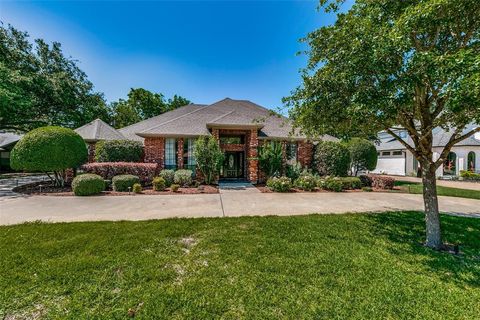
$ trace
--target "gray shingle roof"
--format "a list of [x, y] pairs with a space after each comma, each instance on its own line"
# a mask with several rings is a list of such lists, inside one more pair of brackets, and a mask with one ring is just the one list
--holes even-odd
[[15, 134], [17, 133], [7, 132], [0, 132], [0, 148], [6, 148], [19, 141], [23, 135]]
[[[287, 138], [305, 139], [306, 137], [298, 133], [291, 136], [292, 126], [288, 119], [282, 116], [276, 115], [272, 111], [246, 100], [235, 100], [227, 98], [210, 105], [189, 105], [147, 120], [120, 130], [125, 136], [127, 130], [132, 134], [136, 134], [143, 137], [154, 136], [192, 136], [209, 135], [209, 127], [235, 127], [239, 128], [244, 127], [257, 127], [260, 129], [259, 138]], [[324, 140], [335, 140], [335, 138], [325, 135]]]
[[94, 142], [100, 140], [122, 140], [127, 139], [120, 132], [103, 121], [99, 119], [97, 119], [83, 126], [76, 129], [75, 130], [84, 140], [90, 142]]

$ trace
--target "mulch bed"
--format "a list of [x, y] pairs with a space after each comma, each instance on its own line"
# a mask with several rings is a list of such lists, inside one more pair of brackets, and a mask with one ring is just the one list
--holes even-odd
[[[312, 191], [307, 191], [295, 188], [293, 188], [289, 191], [284, 193], [332, 193], [333, 191], [324, 190], [322, 189], [318, 189], [318, 188]], [[262, 193], [276, 193], [270, 189], [264, 184], [258, 184], [254, 186]], [[396, 187], [392, 190], [387, 190], [374, 188], [373, 187], [372, 192], [387, 192], [396, 191], [400, 191], [402, 190]], [[341, 192], [366, 192], [360, 189], [356, 189], [354, 190], [345, 190]]]
[[[74, 196], [70, 186], [60, 187], [53, 187], [50, 182], [36, 182], [34, 183], [24, 185], [14, 188], [13, 191], [22, 194], [33, 195], [62, 196]], [[201, 185], [199, 188], [192, 187], [184, 188], [182, 187], [176, 192], [171, 191], [168, 187], [165, 191], [155, 191], [150, 187], [145, 188], [140, 194], [136, 194], [131, 191], [130, 195], [170, 195], [193, 194], [214, 194], [218, 193], [218, 188], [214, 186]], [[116, 192], [111, 190], [107, 190], [95, 196], [122, 196], [129, 195], [129, 192]]]

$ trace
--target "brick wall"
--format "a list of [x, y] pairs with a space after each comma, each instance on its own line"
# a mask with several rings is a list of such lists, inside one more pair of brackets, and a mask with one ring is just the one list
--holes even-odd
[[184, 147], [184, 140], [183, 138], [179, 138], [178, 140], [177, 138], [177, 169], [183, 169], [184, 167], [183, 149]]
[[258, 139], [257, 130], [253, 129], [248, 132], [247, 137], [247, 178], [250, 182], [254, 183], [258, 183], [258, 173], [259, 169], [258, 162]]
[[95, 142], [89, 142], [88, 144], [87, 142], [88, 158], [88, 162], [90, 163], [95, 162]]
[[298, 162], [303, 166], [301, 167], [306, 167], [310, 168], [312, 163], [313, 155], [313, 145], [311, 142], [305, 141], [300, 141], [302, 142], [298, 142], [298, 154], [297, 152]]
[[161, 169], [163, 169], [164, 165], [165, 143], [165, 138], [161, 137], [154, 137], [150, 138], [145, 138], [144, 142], [144, 146], [145, 162], [154, 163], [154, 162], [159, 164]]

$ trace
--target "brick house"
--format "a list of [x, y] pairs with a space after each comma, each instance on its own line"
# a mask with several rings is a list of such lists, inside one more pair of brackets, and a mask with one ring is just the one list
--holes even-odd
[[[144, 145], [144, 162], [157, 162], [161, 168], [174, 169], [186, 168], [195, 170], [196, 165], [193, 156], [193, 148], [195, 137], [212, 135], [216, 138], [225, 154], [225, 161], [220, 173], [220, 179], [243, 179], [255, 183], [262, 177], [258, 163], [258, 148], [267, 141], [281, 141], [285, 163], [298, 161], [303, 166], [309, 166], [312, 158], [313, 144], [304, 136], [297, 132], [292, 132], [292, 127], [287, 118], [278, 115], [267, 109], [247, 100], [235, 100], [227, 98], [209, 105], [195, 104], [187, 105], [118, 130], [121, 135], [127, 139], [141, 141]], [[322, 140], [337, 140], [329, 136], [323, 136]]]

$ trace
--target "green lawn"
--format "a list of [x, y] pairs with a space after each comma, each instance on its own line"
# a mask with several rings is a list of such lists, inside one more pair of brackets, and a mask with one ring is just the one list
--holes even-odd
[[[437, 194], [440, 196], [447, 196], [468, 198], [475, 199], [480, 199], [480, 191], [476, 190], [463, 189], [448, 187], [441, 186], [437, 186]], [[405, 191], [409, 193], [416, 194], [423, 194], [423, 185], [420, 183], [416, 183], [404, 181], [395, 181], [395, 185], [401, 187]]]
[[478, 319], [480, 307], [480, 219], [442, 216], [445, 240], [461, 244], [462, 255], [458, 256], [432, 251], [421, 246], [424, 235], [423, 214], [414, 212], [384, 214], [320, 215], [289, 217], [258, 217], [195, 219], [178, 219], [138, 222], [108, 222], [53, 224], [30, 224], [0, 227], [0, 318], [23, 318], [126, 319], [129, 309], [140, 319], [205, 319], [214, 318], [237, 319], [319, 318], [328, 319], [446, 319]]

